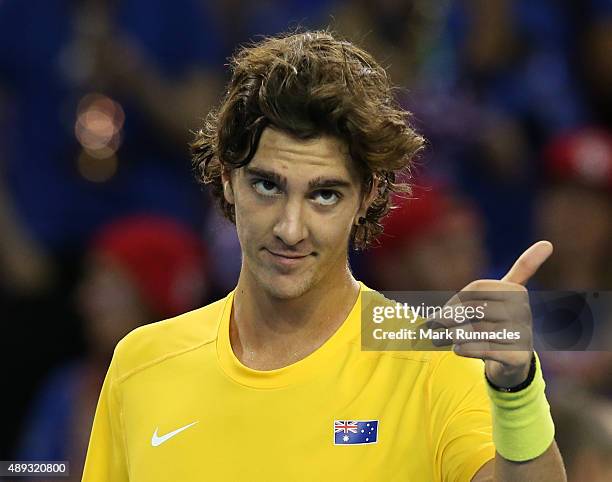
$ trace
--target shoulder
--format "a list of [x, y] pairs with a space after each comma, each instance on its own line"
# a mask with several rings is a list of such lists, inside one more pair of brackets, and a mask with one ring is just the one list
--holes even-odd
[[119, 380], [126, 378], [135, 372], [167, 359], [199, 348], [216, 340], [218, 329], [218, 324], [229, 296], [198, 309], [185, 313], [173, 318], [149, 324], [136, 328], [119, 341], [113, 355], [113, 363], [115, 367], [115, 378]]

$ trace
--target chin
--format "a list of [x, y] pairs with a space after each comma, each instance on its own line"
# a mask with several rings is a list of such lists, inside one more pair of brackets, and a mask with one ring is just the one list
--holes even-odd
[[277, 283], [270, 283], [265, 285], [264, 289], [273, 297], [280, 300], [289, 300], [298, 298], [309, 291], [311, 285], [299, 283], [288, 283], [281, 281]]
[[258, 280], [262, 288], [273, 298], [281, 300], [289, 300], [298, 298], [308, 292], [314, 285], [314, 278], [310, 276], [280, 276], [266, 276]]

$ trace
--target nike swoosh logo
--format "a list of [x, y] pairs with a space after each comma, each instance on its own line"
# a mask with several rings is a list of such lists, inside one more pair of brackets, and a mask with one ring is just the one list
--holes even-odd
[[177, 429], [162, 436], [158, 436], [158, 427], [156, 427], [151, 439], [151, 444], [154, 448], [162, 444], [179, 433], [194, 425], [198, 423], [198, 421], [192, 423]]

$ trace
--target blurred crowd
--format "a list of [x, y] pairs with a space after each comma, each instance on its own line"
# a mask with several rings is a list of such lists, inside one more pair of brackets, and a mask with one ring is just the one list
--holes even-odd
[[[364, 253], [351, 253], [351, 265], [357, 276], [373, 288], [395, 290], [457, 290], [476, 278], [502, 276], [518, 255], [536, 239], [550, 239], [556, 250], [531, 285], [540, 290], [612, 291], [612, 0], [263, 0], [259, 2], [187, 0], [0, 0], [0, 271], [2, 398], [0, 460], [70, 460], [74, 481], [79, 478], [97, 395], [115, 343], [130, 330], [210, 302], [233, 289], [240, 267], [240, 250], [233, 226], [219, 217], [207, 193], [195, 183], [187, 145], [211, 106], [220, 99], [227, 77], [226, 60], [240, 43], [292, 29], [328, 27], [369, 50], [387, 68], [401, 103], [413, 113], [412, 121], [429, 145], [413, 169], [414, 194], [396, 199], [397, 208], [384, 220], [386, 229], [379, 245]], [[557, 428], [557, 438], [572, 481], [612, 481], [612, 357], [610, 351], [541, 353]]]

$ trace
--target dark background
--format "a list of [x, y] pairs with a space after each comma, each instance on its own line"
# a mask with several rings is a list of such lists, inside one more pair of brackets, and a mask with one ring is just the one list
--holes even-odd
[[[157, 216], [176, 221], [198, 239], [206, 251], [205, 286], [197, 294], [201, 305], [232, 290], [240, 267], [240, 253], [233, 227], [219, 217], [208, 194], [195, 183], [186, 146], [210, 107], [220, 99], [227, 78], [226, 59], [242, 43], [295, 28], [331, 28], [371, 51], [387, 69], [416, 128], [429, 142], [415, 172], [414, 184], [427, 187], [411, 202], [403, 201], [379, 248], [350, 256], [356, 276], [377, 289], [458, 289], [476, 277], [500, 277], [522, 251], [537, 239], [550, 239], [556, 252], [532, 283], [534, 289], [611, 290], [612, 273], [610, 250], [612, 235], [612, 2], [605, 0], [410, 0], [267, 0], [263, 1], [145, 0], [0, 0], [0, 401], [0, 460], [69, 458], [77, 471], [84, 452], [89, 417], [109, 355], [97, 353], [87, 312], [80, 304], [82, 289], [91, 279], [92, 238], [104, 227], [130, 215]], [[571, 480], [609, 480], [612, 445], [612, 364], [609, 352], [542, 355], [549, 396], [557, 424], [557, 437], [568, 464]], [[62, 434], [63, 446], [52, 451], [40, 433]], [[147, 308], [143, 322], [156, 321], [167, 314]]]

